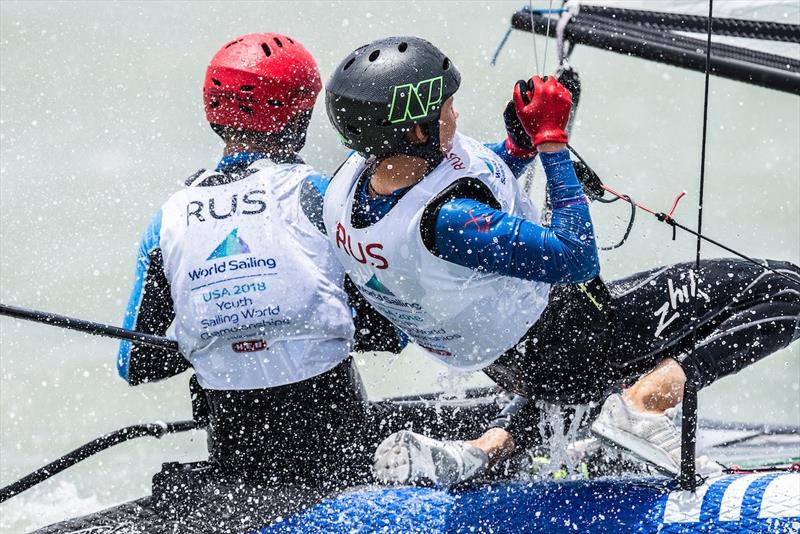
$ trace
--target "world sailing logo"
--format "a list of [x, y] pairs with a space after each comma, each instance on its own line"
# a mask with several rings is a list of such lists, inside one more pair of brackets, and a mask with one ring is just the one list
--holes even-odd
[[390, 123], [395, 123], [427, 117], [432, 108], [441, 103], [444, 77], [440, 76], [418, 82], [416, 85], [410, 83], [393, 87], [393, 95], [388, 119]]
[[494, 164], [493, 164], [489, 158], [483, 157], [479, 157], [485, 164], [493, 176], [496, 172], [496, 169]]
[[494, 177], [500, 181], [501, 183], [505, 184], [506, 179], [505, 174], [502, 170], [503, 169], [498, 167], [488, 158], [478, 156], [485, 164]]
[[250, 249], [247, 243], [242, 238], [238, 237], [238, 228], [234, 228], [230, 233], [214, 250], [207, 259], [207, 261], [218, 259], [230, 256], [250, 253]]
[[[244, 258], [224, 259], [233, 256], [239, 256], [252, 253], [250, 247], [238, 234], [238, 228], [234, 228], [228, 235], [213, 251], [206, 261], [213, 261], [211, 265], [205, 264], [201, 267], [187, 271], [190, 281], [198, 281], [210, 276], [215, 276], [229, 273], [233, 276], [250, 269], [263, 268], [271, 270], [276, 269], [278, 261], [274, 258], [258, 257], [251, 255]], [[219, 283], [231, 279], [227, 278], [222, 280], [218, 280], [212, 283]], [[193, 287], [193, 291], [206, 285]], [[258, 274], [270, 274], [263, 272]]]
[[394, 294], [373, 274], [369, 281], [365, 285], [365, 286], [378, 292], [387, 295], [394, 296]]

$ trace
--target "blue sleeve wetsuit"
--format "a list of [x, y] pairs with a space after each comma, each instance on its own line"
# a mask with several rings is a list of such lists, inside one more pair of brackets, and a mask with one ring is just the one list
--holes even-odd
[[484, 145], [502, 159], [513, 173], [515, 177], [519, 178], [524, 172], [533, 160], [535, 156], [524, 158], [511, 155], [507, 149], [505, 140], [495, 143], [488, 143]]
[[436, 217], [435, 232], [437, 253], [445, 260], [474, 269], [520, 278], [555, 283], [578, 283], [593, 279], [599, 272], [599, 262], [588, 204], [574, 170], [567, 150], [555, 153], [541, 153], [540, 157], [547, 176], [547, 189], [552, 207], [551, 225], [546, 227], [520, 217], [514, 216], [473, 199], [455, 198], [442, 204]]
[[[133, 288], [123, 321], [124, 328], [161, 336], [165, 335], [175, 316], [174, 307], [170, 291], [170, 286], [163, 269], [163, 260], [160, 246], [161, 210], [159, 210], [142, 236], [137, 257]], [[131, 385], [135, 385], [179, 374], [189, 367], [189, 362], [179, 353], [165, 349], [121, 341], [116, 364], [119, 375]]]
[[[596, 277], [599, 272], [599, 261], [588, 204], [567, 150], [555, 153], [542, 153], [540, 157], [547, 176], [547, 187], [552, 207], [551, 226], [545, 227], [520, 217], [504, 212], [476, 199], [457, 196], [443, 201], [432, 220], [435, 253], [443, 259], [472, 269], [525, 279], [556, 283], [580, 283]], [[364, 179], [356, 203], [361, 209], [354, 212], [354, 224], [366, 226], [380, 220], [396, 203], [408, 189], [400, 189], [390, 195], [371, 197], [368, 191], [368, 181]], [[506, 154], [504, 145], [486, 145], [508, 162], [507, 158], [520, 159]], [[518, 177], [530, 160], [520, 160], [525, 163], [513, 162], [512, 170]]]

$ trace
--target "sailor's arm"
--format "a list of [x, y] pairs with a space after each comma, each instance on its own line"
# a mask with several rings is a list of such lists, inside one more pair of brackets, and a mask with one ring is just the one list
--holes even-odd
[[547, 178], [547, 188], [552, 207], [551, 225], [546, 227], [466, 198], [455, 199], [443, 205], [437, 215], [436, 244], [441, 256], [450, 261], [473, 268], [510, 276], [553, 283], [577, 283], [589, 280], [599, 274], [599, 260], [588, 204], [566, 148], [567, 139], [566, 128], [571, 108], [571, 94], [552, 77], [541, 79], [537, 75], [527, 82], [519, 80], [514, 90], [514, 102], [516, 113], [528, 136], [540, 153]]
[[[175, 315], [169, 284], [164, 272], [160, 244], [161, 211], [159, 211], [145, 232], [140, 243], [135, 272], [134, 285], [123, 322], [123, 327], [145, 333], [163, 336], [174, 319]], [[152, 347], [124, 341], [120, 344], [117, 360], [117, 366], [120, 376], [132, 385], [163, 379], [180, 373], [189, 367], [189, 362], [179, 353], [165, 349]]]
[[577, 283], [589, 280], [599, 274], [599, 261], [590, 212], [582, 187], [576, 176], [568, 151], [562, 150], [555, 152], [540, 152], [547, 179], [547, 187], [553, 207], [551, 225], [547, 227], [500, 210], [472, 199], [458, 198], [447, 202], [441, 206], [436, 218], [435, 232], [437, 252], [445, 260], [474, 269], [509, 276], [552, 283]]
[[491, 144], [484, 144], [487, 148], [491, 150], [504, 161], [516, 178], [522, 176], [528, 167], [534, 160], [536, 155], [535, 151], [528, 156], [516, 156], [509, 150], [507, 140]]

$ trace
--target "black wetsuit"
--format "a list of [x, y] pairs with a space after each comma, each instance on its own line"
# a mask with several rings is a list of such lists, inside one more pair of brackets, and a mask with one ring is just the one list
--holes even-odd
[[508, 351], [486, 370], [487, 374], [504, 387], [528, 397], [570, 403], [601, 401], [608, 390], [621, 382], [635, 380], [666, 358], [673, 358], [680, 362], [689, 377], [702, 389], [719, 378], [735, 373], [800, 338], [800, 268], [788, 262], [768, 261], [768, 265], [786, 275], [788, 279], [743, 260], [735, 259], [702, 260], [699, 274], [694, 272], [694, 263], [683, 263], [636, 274], [604, 285], [597, 279], [585, 286], [559, 285], [553, 287], [549, 303], [542, 316], [515, 348]]

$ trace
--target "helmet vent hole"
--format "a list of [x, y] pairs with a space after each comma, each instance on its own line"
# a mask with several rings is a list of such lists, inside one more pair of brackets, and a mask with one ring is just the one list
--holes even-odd
[[355, 126], [348, 124], [345, 126], [348, 132], [353, 135], [361, 135], [362, 132], [361, 129]]
[[252, 107], [246, 105], [240, 104], [239, 107], [240, 110], [245, 113], [249, 114], [253, 114], [253, 110], [254, 111]]
[[347, 70], [354, 62], [356, 58], [355, 56], [348, 60], [346, 64], [344, 65], [343, 70]]
[[267, 101], [270, 106], [276, 107], [280, 107], [283, 105], [281, 101], [273, 99], [268, 99], [268, 101]]
[[370, 62], [374, 62], [379, 56], [380, 54], [380, 50], [375, 50], [369, 55], [368, 59]]
[[224, 48], [226, 48], [226, 49], [233, 45], [242, 41], [242, 39], [238, 39], [238, 40], [231, 41], [231, 42], [227, 44]]
[[282, 42], [281, 42], [277, 37], [273, 39], [276, 44], [279, 48], [282, 48], [283, 46]]
[[220, 81], [214, 78], [212, 78], [212, 82], [217, 86], [221, 86], [222, 85]]
[[405, 42], [403, 42], [399, 44], [398, 48], [399, 52], [403, 53], [404, 52], [407, 50], [408, 46], [409, 45]]
[[242, 85], [241, 87], [240, 85], [240, 90], [246, 92], [253, 91], [255, 87], [254, 85]]
[[261, 45], [262, 49], [267, 57], [270, 57], [272, 53], [269, 47], [266, 43], [262, 43]]
[[294, 41], [289, 37], [285, 37], [288, 42], [292, 44], [294, 44]]
[[209, 104], [209, 107], [212, 109], [216, 109], [218, 106], [219, 108], [220, 103], [218, 100], [211, 100]]
[[451, 65], [449, 58], [445, 58], [442, 66], [445, 71], [449, 69]]

